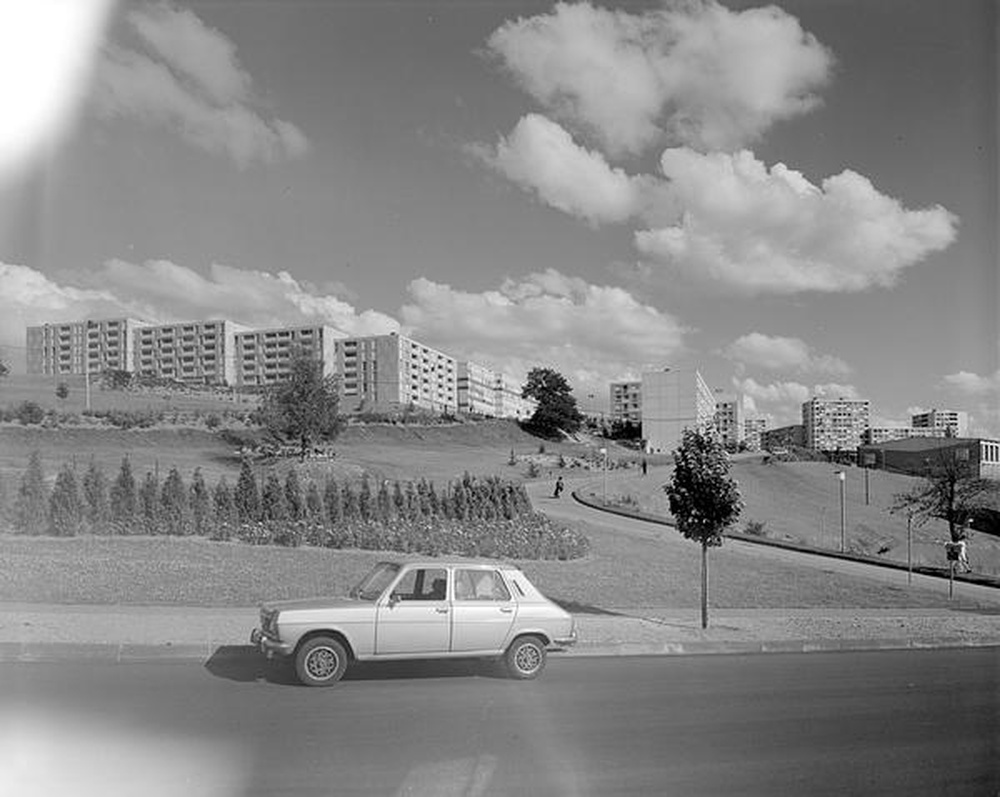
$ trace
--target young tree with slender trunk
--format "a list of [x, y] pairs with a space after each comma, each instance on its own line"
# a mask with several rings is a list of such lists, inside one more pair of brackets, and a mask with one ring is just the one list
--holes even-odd
[[708, 628], [708, 548], [722, 545], [726, 528], [736, 521], [743, 506], [737, 483], [729, 475], [729, 461], [723, 446], [714, 433], [695, 429], [685, 429], [681, 444], [673, 453], [674, 469], [671, 480], [664, 488], [669, 500], [669, 506], [679, 532], [686, 538], [700, 543], [702, 547], [701, 572], [701, 612], [702, 628]]

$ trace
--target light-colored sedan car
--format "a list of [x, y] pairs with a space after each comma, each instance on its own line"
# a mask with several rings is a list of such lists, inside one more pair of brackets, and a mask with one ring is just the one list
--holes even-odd
[[379, 562], [345, 598], [320, 598], [267, 603], [260, 608], [260, 627], [252, 631], [251, 642], [268, 656], [292, 657], [299, 680], [310, 686], [323, 686], [337, 683], [351, 661], [489, 657], [503, 659], [511, 676], [522, 680], [536, 677], [544, 668], [548, 648], [560, 649], [577, 642], [574, 617], [541, 594], [516, 566], [490, 561], [431, 561]]

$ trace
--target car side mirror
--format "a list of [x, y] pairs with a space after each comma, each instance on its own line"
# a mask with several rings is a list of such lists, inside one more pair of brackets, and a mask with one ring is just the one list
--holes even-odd
[[388, 604], [390, 608], [394, 607], [401, 599], [399, 593], [395, 592], [392, 592], [389, 597]]

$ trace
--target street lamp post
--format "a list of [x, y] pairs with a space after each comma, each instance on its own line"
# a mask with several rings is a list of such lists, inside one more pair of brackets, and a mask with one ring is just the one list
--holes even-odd
[[846, 486], [846, 475], [844, 471], [836, 471], [840, 485], [840, 528], [841, 534], [840, 549], [841, 553], [845, 553], [846, 549], [846, 498], [845, 494]]
[[603, 456], [602, 465], [603, 477], [602, 502], [603, 506], [607, 504], [607, 456], [608, 452], [606, 447], [603, 447], [598, 450]]

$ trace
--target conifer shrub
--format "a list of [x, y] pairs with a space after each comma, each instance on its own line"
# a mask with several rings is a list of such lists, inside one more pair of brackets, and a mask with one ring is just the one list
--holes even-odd
[[49, 500], [48, 523], [48, 532], [54, 536], [65, 537], [74, 536], [79, 532], [83, 518], [83, 508], [76, 478], [72, 469], [68, 466], [64, 466], [59, 473]]
[[30, 455], [28, 467], [22, 477], [15, 505], [15, 527], [18, 532], [33, 535], [46, 533], [48, 519], [48, 496], [40, 456], [37, 450]]

